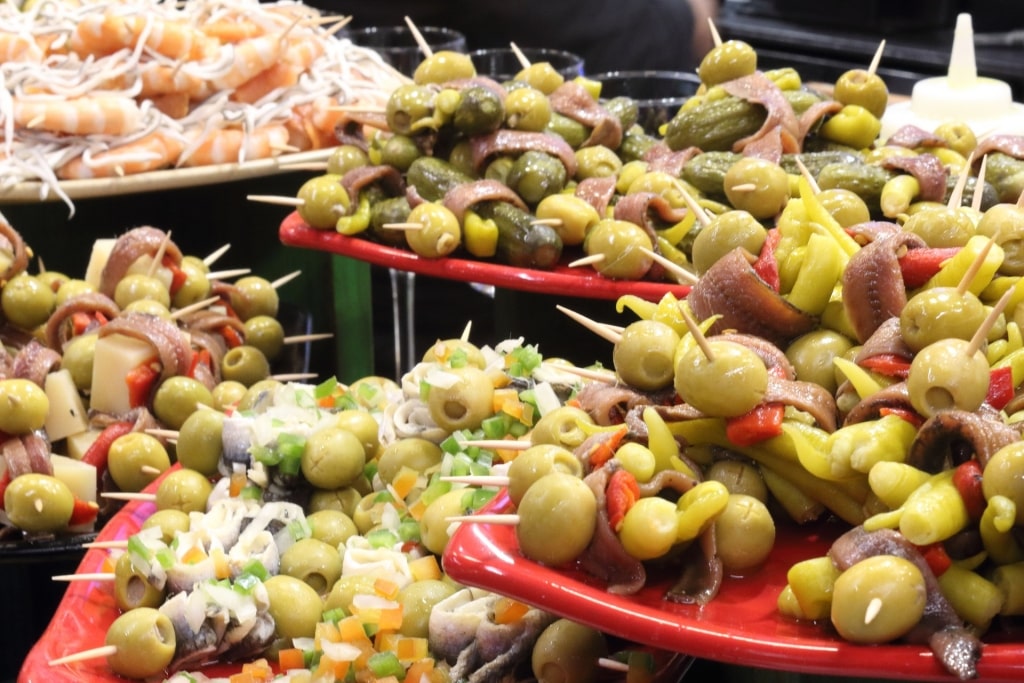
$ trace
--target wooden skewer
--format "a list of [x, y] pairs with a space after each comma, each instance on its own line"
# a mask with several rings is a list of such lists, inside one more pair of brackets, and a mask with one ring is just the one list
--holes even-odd
[[552, 227], [559, 227], [563, 225], [564, 221], [559, 218], [546, 218], [542, 219], [536, 219], [531, 221], [531, 225], [544, 225]]
[[699, 279], [695, 274], [664, 256], [644, 247], [640, 247], [641, 252], [648, 256], [661, 265], [679, 281], [691, 285], [698, 283]]
[[381, 226], [384, 229], [391, 230], [414, 231], [422, 230], [425, 226], [421, 223], [415, 222], [396, 222], [392, 223], [386, 223]]
[[296, 197], [290, 197], [274, 195], [247, 195], [247, 200], [286, 206], [301, 207], [305, 203], [303, 199]]
[[695, 215], [696, 219], [703, 226], [707, 226], [712, 220], [705, 210], [699, 204], [695, 198], [680, 184], [678, 188], [684, 200], [688, 207]]
[[1014, 292], [1014, 288], [1009, 288], [994, 306], [973, 336], [966, 350], [966, 355], [970, 358], [980, 349], [993, 325], [1005, 309]]
[[42, 498], [36, 498], [33, 502], [33, 506], [38, 513], [42, 513], [44, 509], [45, 504]]
[[882, 39], [868, 68], [868, 74], [873, 75], [875, 74], [880, 63], [886, 44], [886, 40]]
[[157, 428], [153, 428], [144, 430], [146, 434], [149, 434], [158, 438], [172, 439], [176, 440], [179, 436], [179, 432], [176, 430]]
[[87, 543], [83, 543], [81, 547], [88, 549], [126, 549], [128, 544], [127, 539], [120, 539], [122, 540], [99, 541], [95, 541]]
[[479, 486], [495, 486], [500, 487], [508, 485], [510, 480], [508, 476], [492, 475], [471, 475], [453, 476], [442, 476], [441, 481]]
[[324, 15], [322, 16], [317, 16], [309, 17], [301, 21], [302, 24], [306, 26], [316, 26], [326, 24], [330, 24], [333, 22], [341, 24], [339, 28], [350, 23], [353, 18], [351, 15]]
[[76, 653], [52, 660], [47, 663], [51, 666], [55, 666], [93, 659], [104, 658], [117, 654], [117, 645], [105, 645]]
[[883, 605], [883, 601], [878, 597], [874, 597], [869, 602], [865, 610], [864, 623], [866, 625], [870, 624], [879, 614]]
[[177, 309], [170, 314], [171, 319], [177, 319], [197, 311], [198, 311], [206, 308], [221, 300], [219, 296], [213, 296], [178, 309]]
[[595, 370], [566, 365], [551, 365], [552, 368], [585, 378], [606, 383], [613, 384], [618, 381], [616, 376], [613, 372], [607, 371]]
[[710, 32], [713, 42], [714, 46], [719, 46], [723, 43], [721, 37], [713, 20], [713, 18], [709, 17], [708, 22]]
[[979, 253], [977, 257], [971, 264], [958, 284], [956, 290], [958, 294], [962, 295], [967, 292], [972, 281], [979, 271], [991, 250], [992, 246], [996, 243], [999, 233], [998, 232], [990, 238]]
[[219, 271], [211, 271], [205, 274], [208, 280], [221, 279], [225, 279], [245, 275], [251, 273], [251, 268], [237, 268], [235, 269], [227, 269]]
[[812, 192], [816, 195], [821, 192], [820, 187], [812, 174], [803, 162], [799, 155], [794, 158], [803, 178], [807, 181], [811, 188]]
[[277, 289], [299, 276], [301, 274], [301, 270], [296, 270], [273, 281], [270, 284], [273, 289]]
[[470, 515], [464, 515], [447, 517], [445, 521], [449, 523], [460, 522], [485, 523], [491, 524], [513, 526], [518, 524], [521, 518], [516, 514], [474, 514]]
[[269, 146], [271, 150], [283, 153], [296, 153], [302, 151], [302, 149], [298, 147], [292, 145], [282, 144], [273, 144]]
[[467, 322], [467, 323], [460, 337], [460, 341], [465, 342], [469, 341], [472, 325], [472, 320]]
[[216, 250], [203, 259], [203, 263], [208, 267], [218, 260], [225, 253], [230, 249], [231, 246], [229, 242]]
[[160, 469], [150, 465], [142, 465], [140, 468], [140, 472], [143, 474], [153, 476], [158, 476], [163, 473]]
[[1017, 208], [1024, 208], [1024, 190], [1022, 190], [1021, 194], [1020, 194], [1016, 203]]
[[957, 182], [951, 194], [948, 204], [948, 208], [957, 209], [962, 205], [963, 194], [973, 161], [973, 150], [969, 155], [966, 163], [958, 178]]
[[350, 105], [336, 105], [325, 108], [327, 112], [348, 113], [386, 114], [386, 109], [378, 105], [365, 105], [354, 104]]
[[113, 500], [132, 501], [156, 502], [156, 494], [137, 492], [103, 492], [99, 495], [104, 498]]
[[349, 16], [341, 19], [335, 23], [327, 27], [326, 32], [329, 34], [334, 34], [353, 20], [353, 16]]
[[409, 16], [405, 16], [404, 19], [424, 56], [427, 58], [434, 56], [432, 50], [412, 20]]
[[601, 253], [597, 253], [579, 258], [567, 264], [568, 267], [573, 268], [602, 263], [607, 258], [605, 254]]
[[750, 182], [746, 183], [742, 183], [735, 185], [730, 188], [731, 191], [744, 193], [747, 192], [754, 192], [757, 188], [757, 184]]
[[982, 158], [978, 173], [972, 198], [972, 203], [971, 208], [980, 214], [984, 191], [984, 183], [985, 179], [988, 155], [986, 153]]
[[45, 265], [43, 260], [41, 256], [37, 256], [37, 267], [40, 274], [45, 273], [46, 271]]
[[629, 665], [628, 663], [609, 658], [602, 657], [597, 660], [598, 666], [601, 668], [611, 671], [622, 672], [624, 673], [629, 671]]
[[470, 447], [477, 447], [492, 450], [525, 450], [534, 445], [528, 441], [512, 439], [477, 439], [475, 440], [468, 440], [460, 443], [461, 446]]
[[148, 276], [152, 277], [156, 271], [157, 267], [161, 264], [168, 245], [170, 241], [171, 231], [167, 231], [156, 252], [149, 266], [147, 274]]
[[687, 308], [680, 303], [680, 310], [688, 329], [710, 362], [715, 359], [715, 355], [712, 350], [709, 343], [699, 327], [697, 322]]
[[283, 344], [291, 344], [307, 342], [333, 338], [333, 333], [313, 333], [311, 334], [289, 336], [283, 337]]
[[273, 374], [267, 378], [283, 382], [293, 381], [297, 381], [316, 378], [318, 373], [283, 373], [279, 374]]
[[513, 53], [516, 57], [520, 64], [523, 69], [525, 69], [531, 66], [530, 61], [514, 41], [509, 44]]
[[610, 330], [604, 325], [570, 309], [560, 305], [556, 305], [556, 309], [560, 311], [599, 336], [613, 343], [617, 343], [621, 338], [621, 334], [614, 331]]
[[97, 573], [81, 573], [61, 575], [56, 575], [51, 578], [55, 581], [75, 582], [84, 581], [113, 581], [116, 575], [112, 572], [99, 572]]
[[295, 163], [288, 163], [280, 164], [279, 167], [284, 170], [295, 171], [301, 170], [316, 171], [325, 171], [327, 168], [327, 162], [297, 162]]

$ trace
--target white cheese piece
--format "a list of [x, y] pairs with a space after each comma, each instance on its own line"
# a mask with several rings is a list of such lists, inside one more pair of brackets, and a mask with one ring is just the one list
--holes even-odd
[[65, 444], [67, 456], [80, 461], [88, 449], [101, 433], [101, 430], [93, 429], [88, 430], [68, 436]]
[[94, 243], [86, 271], [84, 280], [98, 289], [103, 269], [106, 264], [112, 249], [116, 241], [113, 237], [112, 238], [97, 239]]
[[95, 348], [90, 400], [90, 407], [96, 411], [118, 414], [126, 412], [131, 408], [126, 380], [128, 373], [142, 364], [153, 361], [156, 355], [154, 349], [149, 343], [119, 334], [112, 334], [98, 339]]
[[87, 430], [88, 426], [85, 406], [70, 373], [66, 368], [48, 374], [44, 383], [44, 389], [49, 401], [50, 408], [44, 426], [51, 441], [56, 441]]
[[91, 502], [97, 502], [96, 478], [97, 478], [96, 468], [92, 465], [67, 457], [51, 453], [51, 462], [55, 477], [65, 483], [70, 489], [76, 498]]

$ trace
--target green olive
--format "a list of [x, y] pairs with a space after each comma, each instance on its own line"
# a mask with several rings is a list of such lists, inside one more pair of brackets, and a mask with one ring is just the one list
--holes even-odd
[[422, 358], [423, 362], [437, 362], [454, 367], [464, 365], [483, 369], [488, 365], [480, 348], [468, 341], [456, 338], [443, 340], [439, 339], [426, 350]]
[[224, 412], [235, 407], [245, 394], [247, 389], [244, 385], [236, 381], [220, 381], [213, 389], [211, 393], [213, 401], [213, 407], [220, 412]]
[[176, 444], [177, 461], [184, 467], [196, 471], [209, 478], [217, 473], [222, 453], [222, 433], [225, 414], [216, 410], [195, 410], [184, 422], [180, 428]]
[[590, 229], [583, 244], [584, 250], [590, 256], [600, 255], [601, 259], [592, 265], [603, 276], [614, 279], [631, 280], [640, 280], [649, 270], [654, 260], [643, 250], [652, 251], [653, 245], [650, 236], [639, 226], [631, 222], [607, 218], [601, 220]]
[[369, 574], [350, 574], [343, 576], [334, 584], [329, 595], [324, 601], [324, 610], [342, 609], [349, 614], [353, 598], [357, 595], [376, 595], [375, 586], [376, 576], [370, 572]]
[[268, 593], [270, 604], [268, 610], [275, 623], [275, 631], [279, 637], [287, 639], [307, 637], [312, 638], [322, 615], [324, 603], [319, 594], [308, 584], [300, 579], [287, 575], [279, 574], [269, 578], [264, 584]]
[[309, 514], [306, 518], [312, 533], [312, 537], [321, 541], [336, 549], [343, 544], [352, 536], [358, 534], [358, 530], [350, 517], [341, 510], [329, 509], [322, 509]]
[[561, 239], [564, 245], [571, 246], [582, 244], [589, 229], [598, 223], [600, 216], [594, 206], [579, 196], [560, 193], [547, 196], [538, 203], [535, 213], [538, 219], [547, 220], [558, 220], [557, 224], [553, 226]]
[[374, 459], [380, 449], [380, 425], [377, 420], [369, 411], [357, 409], [346, 409], [337, 413], [335, 419], [335, 426], [351, 432], [357, 436], [362, 444], [368, 460]]
[[767, 237], [767, 231], [763, 225], [747, 211], [733, 210], [719, 215], [714, 218], [697, 233], [692, 245], [692, 259], [694, 267], [699, 274], [705, 273], [722, 257], [739, 247], [754, 256], [758, 255]]
[[313, 513], [325, 510], [342, 512], [351, 519], [363, 497], [371, 489], [367, 482], [364, 490], [359, 484], [365, 481], [365, 476], [357, 485], [329, 491], [321, 490], [314, 490], [310, 498], [308, 509]]
[[301, 201], [296, 211], [301, 219], [311, 227], [320, 230], [334, 229], [339, 218], [348, 212], [351, 201], [346, 191], [340, 182], [341, 176], [331, 173], [313, 177], [303, 183], [297, 193], [297, 199]]
[[237, 403], [237, 409], [251, 411], [259, 413], [265, 411], [268, 406], [272, 404], [274, 395], [282, 385], [280, 381], [272, 379], [266, 379], [258, 382], [247, 388], [240, 399]]
[[169, 473], [158, 485], [156, 493], [156, 505], [159, 510], [173, 509], [187, 513], [196, 512], [206, 512], [208, 500], [212, 492], [213, 486], [208, 478], [199, 472], [186, 468], [182, 468]]
[[170, 377], [160, 383], [153, 397], [152, 406], [154, 415], [170, 429], [179, 429], [190, 414], [197, 409], [199, 403], [212, 408], [213, 400], [210, 390], [198, 380], [182, 375]]
[[56, 305], [56, 295], [48, 286], [33, 275], [22, 273], [7, 281], [0, 292], [0, 308], [9, 322], [23, 329], [31, 330], [46, 322]]
[[601, 669], [598, 663], [600, 659], [607, 656], [608, 646], [605, 636], [597, 630], [566, 619], [559, 619], [548, 626], [541, 634], [534, 645], [531, 661], [532, 672], [538, 683], [592, 683], [600, 678]]
[[987, 501], [998, 495], [1005, 497], [1012, 501], [1016, 504], [1016, 525], [1024, 524], [1024, 477], [1019, 476], [1024, 469], [1024, 442], [1016, 441], [1001, 448], [994, 453], [984, 467], [982, 482], [982, 490]]
[[427, 393], [426, 402], [431, 418], [437, 425], [450, 432], [465, 429], [476, 430], [484, 419], [493, 415], [494, 387], [490, 377], [483, 371], [471, 365], [459, 368], [453, 368], [445, 371], [446, 375], [454, 375], [449, 386], [432, 385]]
[[752, 74], [757, 69], [757, 55], [753, 48], [746, 42], [738, 40], [728, 40], [716, 46], [705, 55], [698, 68], [698, 75], [702, 83], [711, 86]]
[[457, 589], [452, 585], [444, 581], [430, 579], [411, 582], [400, 589], [396, 599], [402, 606], [403, 614], [400, 632], [403, 636], [425, 638], [429, 635], [428, 627], [430, 614], [436, 604], [455, 593]]
[[246, 276], [236, 281], [230, 295], [230, 304], [235, 313], [244, 321], [258, 315], [277, 316], [279, 305], [279, 298], [276, 290], [270, 282], [260, 276]]
[[420, 473], [424, 473], [440, 464], [443, 458], [443, 452], [437, 444], [419, 437], [413, 437], [393, 441], [385, 446], [381, 451], [378, 457], [378, 476], [384, 484], [391, 484], [398, 473], [404, 466]]
[[743, 494], [730, 494], [726, 507], [716, 519], [714, 523], [718, 553], [725, 570], [732, 573], [743, 573], [763, 564], [770, 554], [774, 545], [776, 530], [771, 514], [765, 504], [755, 497]]
[[449, 540], [450, 517], [463, 515], [468, 512], [463, 502], [467, 491], [463, 489], [453, 489], [443, 494], [429, 503], [424, 511], [420, 520], [420, 529], [421, 541], [426, 549], [432, 553], [439, 556], [443, 554]]
[[10, 378], [0, 380], [0, 431], [10, 435], [26, 434], [42, 428], [46, 421], [49, 412], [50, 404], [48, 397], [42, 387], [27, 379]]
[[34, 473], [26, 473], [12, 479], [4, 492], [4, 508], [12, 524], [16, 527], [28, 532], [57, 532], [67, 528], [74, 506], [74, 497], [69, 487], [61, 480], [49, 475]]
[[674, 380], [674, 355], [680, 340], [678, 333], [667, 324], [653, 320], [639, 320], [628, 325], [623, 331], [613, 350], [613, 362], [616, 372], [623, 382], [645, 391], [656, 391], [670, 386]]
[[564, 77], [547, 61], [533, 63], [519, 71], [515, 76], [514, 80], [523, 82], [549, 96], [555, 90], [564, 83]]
[[468, 55], [450, 50], [442, 50], [433, 53], [419, 64], [414, 71], [413, 79], [416, 84], [443, 83], [455, 80], [470, 78], [476, 75], [476, 71], [471, 59]]
[[541, 151], [532, 150], [523, 153], [515, 160], [509, 172], [507, 183], [527, 204], [534, 206], [547, 196], [561, 192], [565, 187], [568, 180], [566, 168], [558, 158]]
[[730, 417], [745, 414], [761, 403], [767, 390], [768, 374], [765, 364], [754, 351], [736, 342], [712, 339], [707, 341], [713, 355], [710, 359], [701, 347], [696, 345], [680, 355], [676, 365], [674, 384], [677, 392], [684, 401], [705, 414], [715, 417]]
[[555, 444], [571, 450], [580, 445], [588, 436], [580, 425], [593, 425], [593, 419], [587, 412], [574, 406], [564, 405], [544, 415], [534, 426], [530, 433], [530, 439], [532, 444]]
[[678, 540], [678, 520], [676, 503], [657, 496], [640, 497], [627, 511], [618, 532], [619, 539], [628, 554], [642, 561], [650, 560], [664, 556]]
[[628, 441], [620, 445], [615, 452], [615, 460], [619, 462], [623, 469], [631, 473], [641, 483], [649, 481], [657, 471], [657, 462], [654, 453], [646, 446], [637, 442]]
[[930, 248], [963, 247], [976, 232], [975, 226], [966, 213], [958, 209], [944, 206], [938, 206], [909, 215], [902, 228], [907, 232], [911, 232], [921, 237]]
[[945, 141], [949, 148], [957, 152], [965, 158], [969, 157], [976, 147], [978, 142], [977, 138], [970, 125], [963, 121], [950, 121], [937, 126], [934, 133]]
[[267, 358], [260, 349], [253, 345], [243, 344], [230, 349], [223, 357], [221, 363], [221, 373], [224, 380], [229, 381], [236, 381], [246, 386], [251, 386], [256, 383], [267, 378], [270, 374], [270, 365]]
[[113, 297], [116, 304], [122, 309], [126, 307], [132, 302], [144, 299], [150, 299], [158, 302], [166, 308], [170, 307], [170, 294], [164, 282], [157, 277], [141, 273], [128, 273], [117, 283]]
[[527, 490], [536, 482], [546, 475], [556, 471], [580, 478], [583, 476], [583, 467], [578, 457], [565, 448], [552, 444], [539, 444], [522, 451], [510, 464], [508, 470], [509, 483], [508, 488], [510, 499], [518, 506]]
[[612, 150], [602, 145], [593, 145], [576, 150], [575, 155], [577, 162], [576, 180], [582, 180], [587, 178], [610, 177], [617, 176], [623, 165], [621, 158]]
[[844, 228], [867, 222], [872, 218], [866, 203], [860, 196], [848, 189], [842, 188], [831, 188], [817, 193], [816, 198], [826, 211]]
[[43, 271], [36, 275], [38, 280], [56, 294], [59, 290], [61, 286], [68, 282], [71, 278], [67, 275], [58, 271]]
[[211, 285], [207, 275], [208, 271], [203, 261], [189, 260], [183, 259], [179, 267], [186, 276], [184, 281], [171, 297], [171, 304], [176, 308], [183, 308], [207, 299], [210, 295]]
[[144, 521], [140, 528], [145, 529], [156, 527], [161, 528], [161, 540], [166, 544], [170, 544], [178, 533], [182, 533], [188, 531], [190, 527], [190, 519], [188, 513], [178, 509], [169, 508], [157, 510]]
[[779, 214], [790, 198], [788, 174], [777, 163], [756, 157], [743, 157], [731, 166], [724, 176], [724, 188], [726, 196], [734, 209], [745, 211], [758, 219], [769, 219]]
[[348, 144], [344, 144], [335, 148], [332, 152], [327, 161], [327, 174], [342, 176], [350, 170], [368, 165], [369, 161], [366, 151], [356, 145]]
[[55, 305], [59, 306], [68, 300], [82, 294], [97, 292], [96, 287], [84, 280], [72, 278], [60, 285], [55, 296]]
[[875, 73], [864, 69], [853, 69], [845, 72], [836, 80], [833, 92], [833, 98], [844, 105], [853, 104], [863, 107], [880, 119], [885, 112], [888, 100], [888, 89], [883, 79]]
[[166, 449], [156, 437], [142, 432], [130, 432], [115, 439], [110, 446], [108, 456], [108, 469], [115, 483], [122, 492], [139, 492], [171, 466], [171, 462]]
[[352, 519], [359, 533], [364, 535], [381, 525], [387, 507], [392, 505], [392, 496], [386, 492], [377, 492], [371, 491], [362, 496], [352, 513]]
[[946, 338], [970, 340], [988, 315], [984, 305], [971, 291], [960, 292], [957, 287], [932, 287], [923, 289], [909, 299], [900, 312], [900, 326], [901, 336], [910, 349], [916, 352], [931, 344]]
[[424, 154], [413, 138], [406, 135], [399, 135], [395, 134], [388, 138], [381, 148], [381, 163], [392, 166], [401, 172], [406, 172], [415, 160]]
[[535, 561], [552, 566], [561, 566], [578, 557], [589, 544], [595, 532], [597, 508], [595, 494], [579, 477], [562, 472], [551, 472], [534, 482], [523, 495], [517, 507], [520, 522], [516, 527], [516, 535], [520, 549], [524, 556]]
[[163, 675], [173, 659], [176, 648], [175, 630], [169, 617], [151, 607], [142, 607], [121, 613], [107, 629], [105, 644], [115, 647], [115, 652], [107, 656], [107, 663], [116, 674], [131, 679], [144, 679]]
[[913, 408], [927, 418], [943, 410], [956, 409], [973, 412], [979, 408], [987, 396], [990, 371], [987, 359], [980, 350], [968, 355], [969, 341], [949, 338], [937, 341], [921, 349], [912, 360], [907, 380], [907, 388]]
[[1001, 203], [988, 208], [982, 215], [976, 226], [977, 233], [996, 240], [996, 244], [1004, 250], [1004, 256], [998, 272], [1005, 275], [1015, 276], [1024, 275], [1024, 209], [1015, 204]]
[[505, 121], [508, 128], [527, 131], [543, 131], [551, 121], [551, 107], [547, 96], [537, 89], [530, 87], [524, 87], [513, 90], [507, 95], [505, 103]]
[[408, 223], [419, 224], [421, 228], [404, 231], [408, 246], [417, 254], [425, 258], [437, 258], [451, 254], [462, 242], [461, 225], [451, 210], [439, 203], [425, 202], [414, 207], [408, 217]]
[[315, 538], [306, 538], [297, 541], [282, 553], [279, 573], [303, 580], [321, 596], [326, 596], [342, 573], [342, 559], [336, 547]]
[[922, 574], [915, 564], [903, 558], [891, 555], [874, 555], [858, 562], [841, 573], [835, 581], [832, 598], [831, 621], [841, 636], [851, 642], [872, 644], [892, 641], [904, 635], [920, 621], [926, 605], [926, 584]]
[[820, 328], [796, 338], [786, 349], [786, 356], [795, 369], [797, 380], [812, 382], [827, 389], [830, 393], [834, 393], [838, 385], [833, 358], [842, 357], [854, 345], [851, 339], [840, 333], [826, 328]]
[[[652, 192], [662, 197], [674, 208], [682, 208], [687, 206], [684, 194], [687, 190], [680, 179], [668, 173], [661, 171], [645, 171], [638, 174], [628, 185], [625, 193], [630, 194], [641, 192]], [[624, 182], [628, 176], [624, 173], [620, 181]]]
[[434, 110], [435, 94], [432, 89], [420, 84], [404, 84], [398, 86], [390, 95], [386, 104], [386, 119], [390, 130], [397, 134], [408, 134], [414, 132], [414, 125], [423, 120], [432, 117]]
[[152, 585], [148, 578], [147, 573], [135, 565], [132, 559], [132, 553], [126, 552], [120, 556], [115, 564], [114, 592], [115, 602], [118, 608], [123, 611], [144, 607], [157, 608], [164, 602], [165, 595], [163, 590], [158, 589]]
[[121, 310], [123, 314], [134, 312], [148, 315], [170, 321], [173, 320], [169, 308], [159, 301], [151, 299], [138, 299], [131, 302]]
[[507, 156], [498, 156], [488, 163], [484, 173], [484, 178], [490, 180], [495, 180], [507, 185], [509, 182], [508, 178], [515, 160]]
[[325, 427], [314, 432], [307, 438], [301, 459], [301, 467], [304, 477], [315, 487], [325, 489], [341, 488], [352, 484], [363, 472], [366, 462], [366, 454], [360, 439], [350, 431], [337, 427]]
[[705, 475], [705, 479], [719, 482], [726, 486], [730, 494], [741, 494], [750, 496], [764, 503], [768, 501], [768, 488], [757, 467], [746, 461], [728, 459], [715, 461], [708, 469]]

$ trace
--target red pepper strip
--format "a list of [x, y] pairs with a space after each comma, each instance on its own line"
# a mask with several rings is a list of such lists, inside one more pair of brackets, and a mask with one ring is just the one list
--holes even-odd
[[129, 395], [129, 405], [133, 408], [146, 405], [154, 382], [159, 375], [158, 371], [153, 368], [151, 364], [147, 362], [139, 365], [128, 373], [125, 377], [125, 382], [127, 386]]
[[990, 372], [990, 383], [988, 393], [986, 397], [986, 402], [996, 410], [1000, 410], [1005, 407], [1014, 396], [1015, 392], [1015, 388], [1013, 384], [1012, 369], [1009, 365], [1004, 367], [994, 368]]
[[72, 332], [74, 336], [78, 336], [82, 334], [86, 331], [93, 320], [87, 313], [81, 311], [71, 314]]
[[221, 335], [223, 336], [229, 348], [235, 348], [244, 344], [244, 340], [243, 339], [236, 329], [228, 325], [224, 325], [220, 330]]
[[909, 409], [890, 406], [891, 407], [880, 407], [879, 412], [880, 416], [895, 415], [905, 420], [919, 429], [923, 425], [925, 421], [923, 417], [915, 411]]
[[95, 521], [99, 511], [99, 507], [97, 503], [92, 501], [86, 501], [75, 497], [71, 516], [68, 522], [68, 526], [75, 526], [90, 523]]
[[172, 296], [177, 293], [187, 280], [187, 275], [174, 260], [167, 256], [165, 256], [162, 261], [161, 265], [169, 270], [172, 276], [169, 292]]
[[935, 577], [941, 576], [952, 564], [952, 561], [941, 542], [918, 548]]
[[619, 429], [603, 438], [591, 447], [587, 454], [587, 461], [592, 469], [596, 469], [600, 467], [613, 457], [618, 447], [628, 432], [628, 428], [623, 424]]
[[958, 253], [961, 247], [938, 248], [922, 247], [908, 250], [905, 254], [898, 259], [906, 289], [912, 289], [922, 286], [939, 271], [943, 264]]
[[882, 353], [862, 360], [859, 364], [866, 369], [873, 371], [886, 376], [901, 379], [906, 379], [909, 374], [911, 362], [908, 360], [896, 354], [888, 353]]
[[983, 471], [978, 461], [971, 459], [959, 464], [953, 474], [953, 482], [964, 503], [970, 518], [975, 521], [980, 519], [986, 507], [987, 503], [982, 488]]
[[96, 311], [93, 315], [95, 320], [102, 326], [103, 325], [110, 321], [102, 312]]
[[738, 446], [751, 446], [766, 440], [782, 434], [782, 427], [785, 410], [785, 404], [777, 402], [760, 404], [745, 414], [726, 419], [726, 435], [729, 441]]
[[774, 252], [781, 239], [781, 234], [778, 229], [767, 230], [767, 238], [763, 244], [759, 255], [752, 267], [759, 277], [763, 280], [777, 292], [780, 290], [781, 284], [778, 265]]
[[188, 377], [195, 378], [195, 373], [198, 365], [203, 364], [210, 366], [211, 362], [211, 355], [208, 349], [200, 349], [199, 351], [195, 351], [192, 353], [192, 357], [187, 375]]
[[132, 431], [134, 423], [126, 421], [110, 423], [83, 454], [82, 461], [95, 467], [97, 472], [97, 481], [98, 483], [106, 469], [109, 449], [114, 440]]
[[4, 504], [4, 496], [6, 489], [11, 482], [11, 478], [9, 470], [5, 470], [3, 474], [0, 478], [0, 510], [5, 509]]
[[623, 522], [625, 515], [641, 496], [638, 483], [633, 474], [623, 469], [618, 469], [610, 477], [606, 489], [606, 507], [610, 525], [613, 530], [618, 532]]

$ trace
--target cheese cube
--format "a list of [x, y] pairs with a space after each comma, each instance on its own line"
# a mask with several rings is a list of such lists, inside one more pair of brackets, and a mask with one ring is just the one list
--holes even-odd
[[64, 456], [52, 454], [51, 459], [55, 477], [64, 482], [70, 489], [76, 498], [86, 501], [97, 502], [96, 468], [92, 465]]
[[113, 238], [98, 239], [94, 242], [84, 280], [98, 290], [102, 273], [116, 240]]
[[48, 374], [44, 383], [44, 389], [49, 401], [50, 408], [44, 426], [51, 441], [56, 441], [86, 430], [88, 426], [85, 406], [70, 373], [66, 368]]
[[96, 411], [118, 414], [126, 412], [131, 408], [128, 386], [126, 380], [127, 375], [140, 365], [151, 362], [155, 359], [156, 353], [150, 343], [119, 334], [112, 334], [98, 338], [95, 347], [90, 399], [90, 407]]
[[81, 460], [89, 448], [101, 434], [102, 430], [94, 429], [88, 429], [88, 430], [68, 436], [65, 445], [66, 455], [77, 460]]

